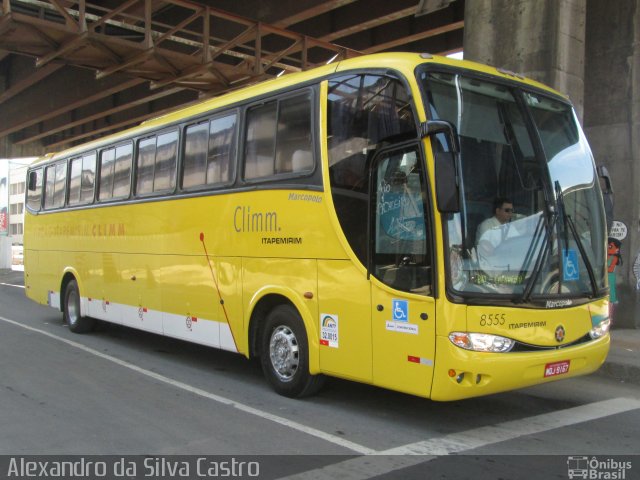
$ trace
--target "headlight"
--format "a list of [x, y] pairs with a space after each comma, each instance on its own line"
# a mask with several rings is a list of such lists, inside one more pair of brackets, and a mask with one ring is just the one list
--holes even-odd
[[502, 353], [510, 351], [513, 347], [515, 343], [514, 340], [504, 337], [495, 335], [480, 333], [452, 332], [449, 336], [450, 341], [455, 345], [461, 348], [474, 351], [498, 353]]
[[601, 337], [605, 335], [609, 332], [611, 321], [610, 319], [606, 319], [591, 329], [589, 333], [592, 339], [596, 339]]

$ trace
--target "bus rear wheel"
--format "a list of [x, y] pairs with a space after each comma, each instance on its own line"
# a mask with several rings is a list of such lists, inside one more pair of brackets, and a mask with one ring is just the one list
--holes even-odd
[[76, 280], [71, 280], [67, 285], [64, 292], [64, 309], [63, 314], [64, 320], [67, 324], [70, 330], [75, 333], [83, 333], [91, 331], [95, 325], [95, 320], [89, 317], [85, 317], [81, 316], [80, 299], [80, 294]]
[[268, 381], [277, 393], [290, 398], [300, 398], [314, 394], [320, 389], [324, 381], [324, 377], [320, 375], [310, 375], [309, 370], [309, 353], [307, 337], [303, 322], [295, 308], [289, 305], [278, 305], [267, 315], [262, 333], [260, 358], [264, 374]]

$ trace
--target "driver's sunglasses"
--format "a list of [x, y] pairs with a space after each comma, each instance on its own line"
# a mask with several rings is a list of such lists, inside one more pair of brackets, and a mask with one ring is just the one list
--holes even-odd
[[514, 209], [512, 208], [503, 208], [502, 210], [507, 213], [513, 213]]

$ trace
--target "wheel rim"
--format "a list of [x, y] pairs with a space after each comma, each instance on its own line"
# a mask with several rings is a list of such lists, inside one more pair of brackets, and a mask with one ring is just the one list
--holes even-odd
[[297, 338], [291, 329], [286, 326], [278, 326], [273, 332], [270, 339], [269, 350], [271, 363], [275, 373], [280, 381], [287, 382], [293, 379], [299, 365], [299, 348]]
[[67, 299], [67, 305], [66, 305], [68, 321], [70, 325], [75, 325], [80, 317], [78, 297], [77, 291], [73, 290], [69, 292]]

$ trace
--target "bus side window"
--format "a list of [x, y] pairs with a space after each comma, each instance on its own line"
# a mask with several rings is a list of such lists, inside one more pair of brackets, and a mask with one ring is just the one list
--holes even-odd
[[189, 126], [185, 130], [185, 145], [183, 165], [182, 188], [187, 189], [198, 187], [206, 184], [207, 142], [208, 144], [208, 122]]
[[69, 205], [75, 205], [79, 204], [80, 197], [80, 193], [82, 170], [82, 157], [78, 157], [70, 160], [69, 164], [70, 166], [70, 171], [68, 201]]
[[314, 165], [312, 144], [311, 105], [312, 96], [310, 90], [302, 94], [284, 98], [251, 108], [247, 112], [247, 129], [246, 133], [244, 178], [250, 180], [258, 179], [280, 174], [311, 172]]
[[65, 200], [65, 192], [67, 172], [67, 162], [61, 162], [56, 165], [55, 176], [55, 191], [53, 201], [53, 207], [60, 207], [64, 206]]
[[223, 184], [228, 184], [233, 178], [235, 159], [235, 147], [237, 114], [233, 114], [215, 118], [208, 122], [191, 125], [186, 128], [183, 166], [182, 189], [191, 189]]
[[252, 108], [247, 111], [247, 127], [245, 153], [244, 178], [250, 180], [270, 176], [275, 173], [274, 162], [274, 154], [276, 135], [276, 125], [277, 103], [276, 101]]
[[176, 180], [177, 152], [178, 138], [178, 132], [175, 130], [141, 140], [139, 142], [136, 163], [137, 180], [136, 181], [136, 195], [146, 195], [151, 193], [175, 190]]
[[29, 188], [27, 196], [27, 204], [30, 209], [36, 211], [40, 210], [41, 206], [42, 189], [43, 179], [43, 172], [42, 167], [38, 169], [30, 172], [29, 175]]
[[178, 131], [172, 131], [167, 133], [162, 134], [157, 136], [157, 146], [155, 162], [155, 168], [153, 186], [153, 192], [171, 191], [175, 189], [176, 183], [177, 150], [178, 138]]
[[128, 143], [114, 148], [103, 150], [101, 154], [100, 167], [99, 198], [100, 201], [115, 199], [129, 198], [131, 187], [132, 146], [132, 144]]
[[131, 188], [131, 176], [132, 154], [132, 144], [131, 143], [119, 146], [115, 149], [115, 161], [113, 177], [113, 198], [125, 198], [129, 197]]
[[115, 159], [115, 149], [113, 148], [101, 151], [100, 160], [99, 194], [99, 200], [103, 201], [111, 199], [113, 195], [113, 175]]
[[153, 183], [155, 162], [156, 150], [156, 138], [154, 135], [153, 137], [141, 140], [138, 145], [138, 149], [136, 163], [136, 195], [141, 195], [148, 194], [153, 192]]
[[45, 209], [49, 209], [62, 207], [64, 205], [65, 197], [65, 189], [67, 165], [66, 161], [57, 164], [48, 166], [46, 170], [45, 197]]
[[83, 204], [91, 203], [94, 198], [96, 163], [96, 154], [94, 153], [83, 156], [80, 192], [80, 203]]
[[276, 154], [276, 173], [281, 173], [310, 171], [313, 167], [313, 160], [311, 140], [311, 98], [309, 92], [307, 94], [280, 100], [278, 123]]
[[91, 203], [93, 199], [94, 181], [95, 177], [96, 157], [94, 153], [82, 156], [70, 160], [69, 194], [68, 205], [77, 205]]
[[208, 148], [206, 182], [208, 185], [223, 184], [231, 182], [233, 178], [235, 162], [237, 114], [234, 114], [214, 119], [210, 123]]
[[352, 249], [364, 265], [367, 259], [367, 218], [369, 195], [369, 164], [372, 152], [380, 140], [398, 134], [416, 135], [416, 124], [407, 90], [399, 80], [388, 76], [359, 74], [349, 74], [330, 79], [329, 84], [327, 109], [328, 115], [327, 135], [329, 154], [329, 174], [335, 209], [343, 231]]

